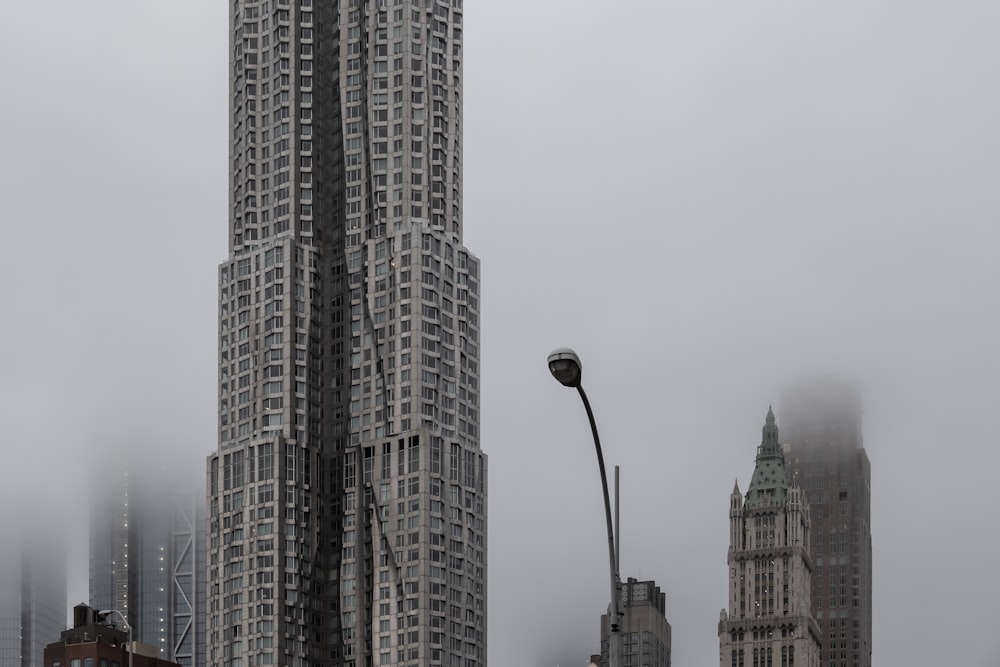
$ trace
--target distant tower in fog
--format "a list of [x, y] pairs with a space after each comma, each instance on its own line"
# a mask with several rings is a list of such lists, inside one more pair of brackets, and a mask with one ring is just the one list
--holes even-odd
[[199, 487], [200, 476], [185, 481], [177, 475], [168, 475], [158, 466], [129, 466], [122, 457], [103, 457], [95, 470], [91, 490], [89, 576], [91, 606], [101, 610], [117, 609], [127, 617], [137, 640], [160, 650], [160, 658], [176, 662], [183, 667], [193, 667], [205, 664], [205, 602], [206, 586], [204, 497]]
[[809, 552], [810, 536], [810, 510], [801, 489], [788, 481], [774, 413], [769, 409], [757, 453], [755, 469], [745, 499], [736, 483], [730, 498], [730, 544], [728, 552], [729, 588], [728, 607], [721, 612], [718, 629], [720, 642], [720, 667], [817, 667], [819, 663], [819, 629], [811, 614], [810, 587], [813, 565]]
[[863, 445], [861, 429], [862, 409], [859, 389], [854, 383], [826, 378], [801, 382], [788, 388], [782, 395], [783, 439], [790, 473], [805, 492], [812, 510], [813, 532], [811, 554], [815, 564], [812, 597], [813, 613], [822, 631], [821, 667], [871, 667], [872, 641], [872, 545], [870, 515], [870, 463]]
[[57, 528], [44, 533], [32, 529], [52, 526], [52, 516], [37, 515], [27, 526], [4, 526], [0, 543], [0, 667], [42, 667], [43, 651], [46, 644], [56, 639], [65, 628], [67, 601], [66, 555], [64, 534]]

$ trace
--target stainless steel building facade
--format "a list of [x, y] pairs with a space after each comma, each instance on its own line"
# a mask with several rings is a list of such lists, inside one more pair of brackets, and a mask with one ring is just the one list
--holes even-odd
[[229, 257], [219, 269], [219, 448], [208, 460], [208, 665], [241, 665], [440, 665], [478, 667], [486, 662], [486, 458], [479, 446], [479, 261], [462, 245], [462, 0], [236, 0], [231, 3], [231, 116]]

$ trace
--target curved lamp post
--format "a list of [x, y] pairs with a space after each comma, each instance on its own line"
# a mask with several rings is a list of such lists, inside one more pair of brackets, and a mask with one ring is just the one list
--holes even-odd
[[133, 667], [133, 655], [132, 628], [125, 616], [120, 610], [103, 610], [96, 613], [99, 619], [104, 620], [108, 615], [117, 614], [126, 628], [128, 640], [128, 666]]
[[592, 408], [582, 385], [582, 365], [578, 356], [571, 348], [561, 348], [552, 352], [548, 358], [549, 371], [564, 386], [576, 388], [582, 400], [587, 413], [594, 441], [601, 478], [608, 537], [611, 602], [609, 608], [609, 667], [622, 667], [623, 641], [621, 630], [622, 615], [621, 602], [621, 583], [618, 571], [610, 497], [603, 454]]

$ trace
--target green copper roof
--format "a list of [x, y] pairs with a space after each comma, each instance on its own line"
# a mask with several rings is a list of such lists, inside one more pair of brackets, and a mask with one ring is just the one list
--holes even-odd
[[757, 451], [756, 464], [753, 476], [746, 495], [746, 502], [747, 506], [784, 503], [788, 486], [785, 470], [785, 463], [783, 450], [778, 440], [778, 430], [772, 410], [769, 406], [765, 424], [762, 430], [762, 441]]

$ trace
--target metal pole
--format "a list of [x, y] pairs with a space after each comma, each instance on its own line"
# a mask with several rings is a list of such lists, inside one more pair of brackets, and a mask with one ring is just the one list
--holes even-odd
[[621, 532], [620, 513], [620, 487], [619, 483], [620, 471], [620, 467], [616, 464], [614, 470], [615, 508], [615, 516], [614, 520], [615, 528], [616, 560], [616, 572], [620, 580], [620, 574], [621, 570], [620, 565]]
[[109, 614], [118, 614], [126, 628], [127, 634], [127, 640], [128, 644], [127, 648], [128, 656], [128, 667], [133, 667], [133, 652], [132, 627], [128, 622], [124, 614], [118, 610], [109, 610], [105, 611], [99, 611], [97, 612], [99, 616], [105, 616]]
[[611, 602], [609, 608], [609, 667], [622, 667], [623, 647], [623, 640], [621, 632], [621, 584], [617, 569], [617, 554], [616, 550], [610, 498], [605, 465], [599, 435], [591, 405], [581, 383], [576, 386], [584, 404], [590, 424], [594, 441], [600, 473], [605, 510], [608, 537]]

